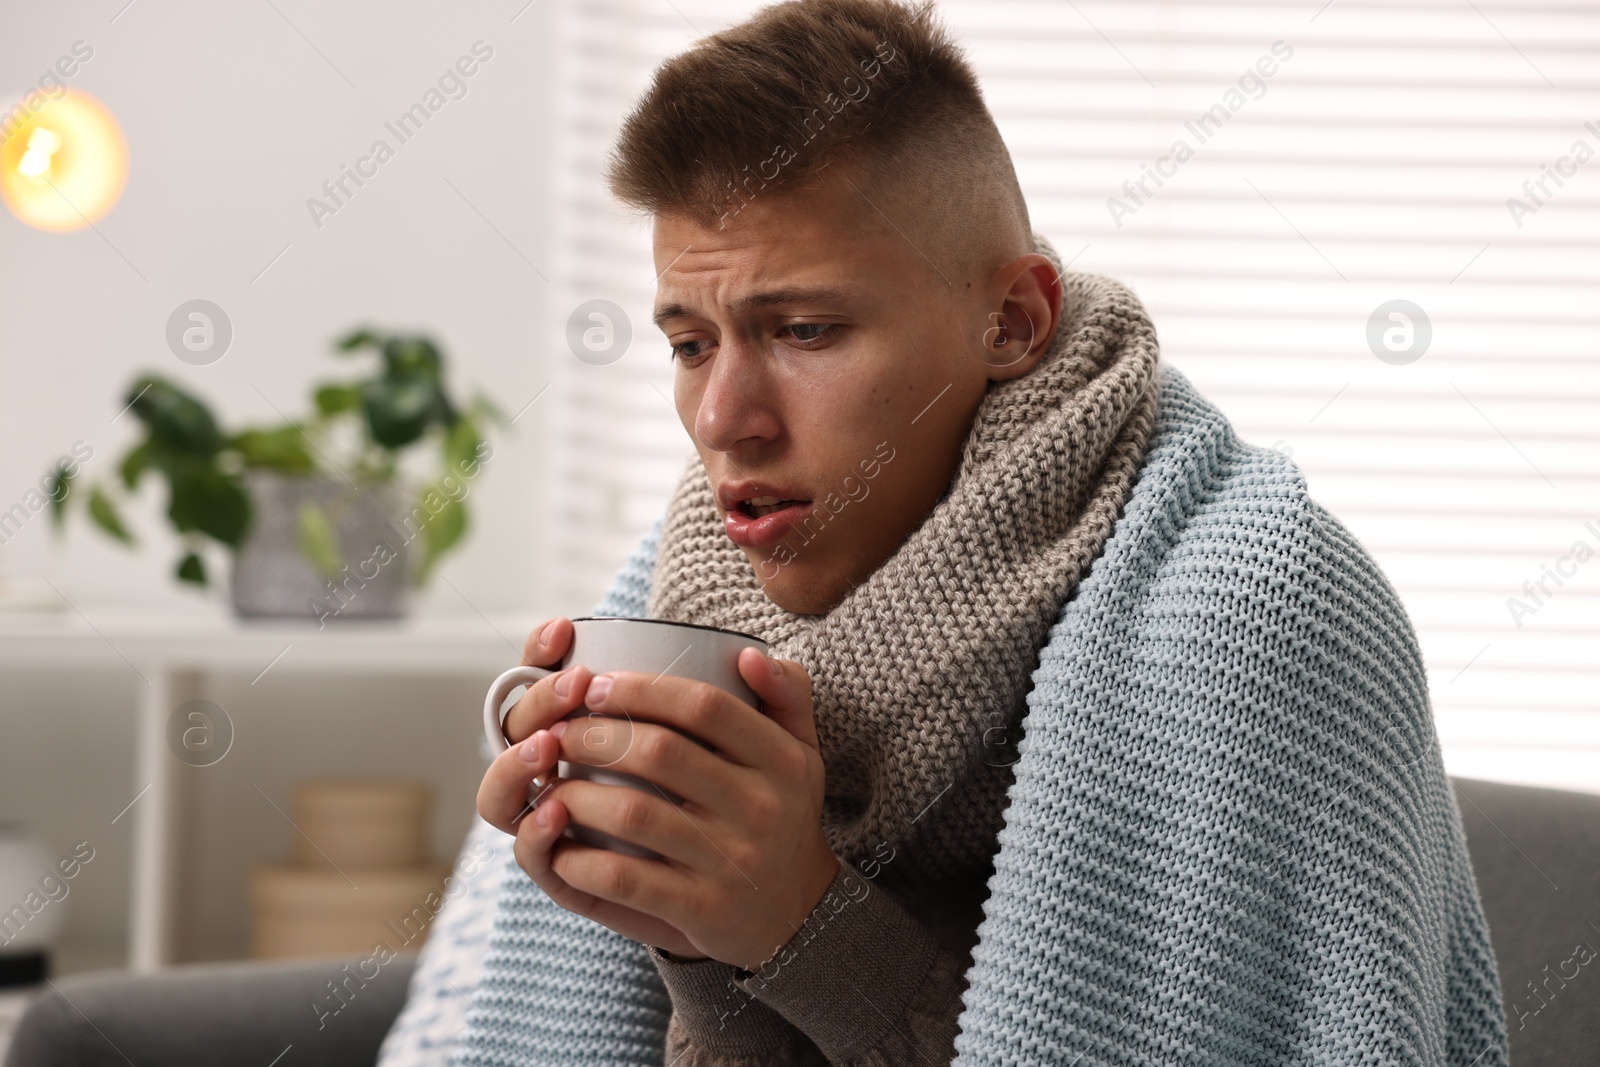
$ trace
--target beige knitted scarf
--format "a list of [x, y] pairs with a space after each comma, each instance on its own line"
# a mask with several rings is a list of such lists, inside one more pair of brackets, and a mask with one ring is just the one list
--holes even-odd
[[[665, 516], [650, 593], [649, 617], [745, 631], [769, 641], [773, 655], [802, 663], [812, 678], [814, 714], [826, 773], [824, 828], [837, 856], [858, 865], [892, 854], [897, 883], [949, 883], [982, 873], [995, 852], [1031, 675], [1063, 603], [1104, 546], [1136, 476], [1155, 418], [1158, 348], [1153, 328], [1136, 296], [1116, 281], [1090, 274], [1066, 273], [1062, 319], [1045, 358], [1019, 379], [989, 384], [947, 494], [890, 558], [823, 616], [794, 614], [769, 601], [749, 560], [724, 534], [707, 474], [698, 454], [690, 459]], [[1035, 248], [1063, 270], [1053, 247], [1036, 233]]]

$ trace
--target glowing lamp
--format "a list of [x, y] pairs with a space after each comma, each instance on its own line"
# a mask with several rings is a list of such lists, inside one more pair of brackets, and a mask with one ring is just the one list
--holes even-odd
[[38, 229], [53, 232], [67, 232], [83, 228], [103, 217], [119, 199], [125, 184], [128, 165], [127, 143], [115, 118], [101, 102], [82, 91], [70, 90], [53, 100], [33, 91], [0, 116], [0, 196], [17, 219]]

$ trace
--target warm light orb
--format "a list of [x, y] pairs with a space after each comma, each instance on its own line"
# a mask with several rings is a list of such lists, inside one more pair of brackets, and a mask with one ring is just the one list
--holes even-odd
[[118, 200], [125, 185], [128, 166], [127, 145], [116, 119], [99, 100], [75, 89], [55, 98], [43, 98], [35, 89], [7, 112], [0, 112], [0, 194], [10, 211], [26, 224], [49, 232], [67, 232], [84, 228], [104, 216]]

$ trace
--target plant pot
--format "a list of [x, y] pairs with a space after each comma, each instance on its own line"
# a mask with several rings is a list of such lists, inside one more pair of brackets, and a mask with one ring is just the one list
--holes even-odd
[[[304, 618], [317, 620], [321, 626], [334, 619], [394, 619], [408, 614], [411, 567], [404, 531], [394, 520], [401, 514], [397, 491], [388, 483], [356, 487], [335, 475], [289, 475], [253, 469], [244, 475], [254, 511], [250, 529], [235, 556], [231, 577], [231, 597], [235, 613], [241, 617]], [[299, 516], [302, 503], [318, 504], [329, 517], [336, 534], [343, 567], [336, 578], [327, 577], [304, 553], [299, 543]]]

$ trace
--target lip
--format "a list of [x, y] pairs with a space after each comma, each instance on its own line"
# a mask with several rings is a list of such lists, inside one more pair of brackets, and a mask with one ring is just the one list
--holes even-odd
[[[749, 480], [722, 483], [717, 490], [717, 501], [725, 513], [725, 532], [736, 545], [747, 548], [767, 548], [779, 543], [806, 514], [812, 502], [811, 498], [803, 497], [804, 490]], [[741, 509], [741, 501], [762, 495], [797, 501], [789, 507], [757, 518], [749, 516]]]
[[756, 518], [752, 518], [737, 510], [729, 511], [725, 518], [725, 530], [731, 540], [740, 547], [755, 548], [768, 548], [783, 540], [790, 530], [808, 514], [811, 501], [797, 503], [781, 510]]

